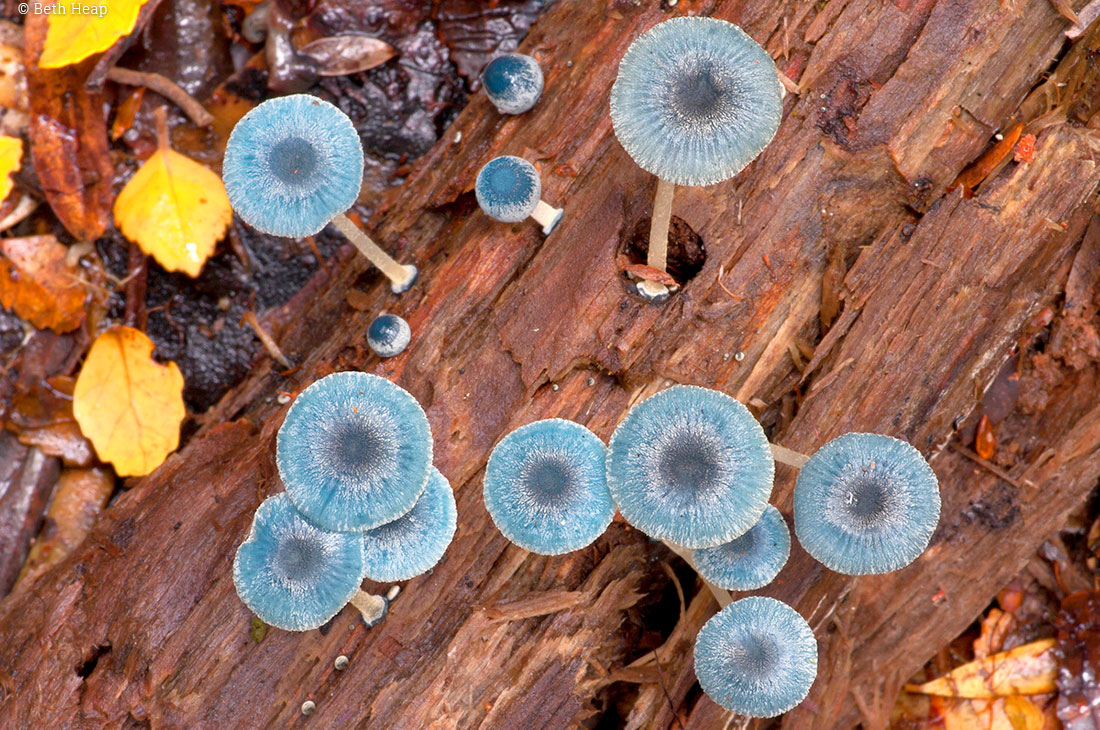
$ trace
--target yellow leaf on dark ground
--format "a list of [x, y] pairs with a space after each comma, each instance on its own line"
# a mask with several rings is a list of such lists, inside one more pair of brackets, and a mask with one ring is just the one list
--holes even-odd
[[[38, 64], [40, 68], [56, 68], [76, 63], [92, 55], [106, 50], [133, 30], [140, 10], [147, 0], [89, 0], [85, 3], [70, 4], [65, 0], [59, 0], [55, 6], [60, 11], [63, 7], [67, 12], [49, 13], [49, 27], [41, 57]], [[88, 11], [95, 10], [100, 12], [73, 12], [78, 8]]]
[[13, 187], [12, 175], [20, 169], [22, 154], [22, 140], [16, 137], [4, 136], [0, 135], [0, 201], [4, 200], [10, 193]]
[[944, 676], [920, 685], [906, 687], [907, 691], [950, 697], [977, 698], [989, 698], [1012, 695], [1027, 695], [1054, 692], [1058, 666], [1054, 654], [1055, 640], [1043, 639], [963, 665]]
[[78, 272], [66, 263], [66, 247], [51, 236], [0, 239], [0, 305], [13, 310], [18, 316], [39, 328], [49, 328], [59, 332], [68, 332], [78, 327], [83, 319], [86, 292], [78, 277]]
[[115, 221], [125, 236], [136, 243], [168, 270], [185, 272], [193, 277], [198, 276], [204, 263], [214, 251], [217, 242], [224, 234], [232, 218], [232, 209], [220, 177], [198, 163], [166, 147], [161, 147], [142, 166], [121, 191], [114, 205]]
[[141, 476], [151, 472], [178, 446], [180, 425], [186, 413], [182, 395], [184, 381], [178, 367], [172, 362], [161, 364], [152, 359], [153, 342], [141, 332], [128, 327], [116, 326], [100, 335], [93, 343], [77, 380], [74, 392], [73, 413], [83, 432], [92, 442], [100, 459], [112, 463], [120, 476]]

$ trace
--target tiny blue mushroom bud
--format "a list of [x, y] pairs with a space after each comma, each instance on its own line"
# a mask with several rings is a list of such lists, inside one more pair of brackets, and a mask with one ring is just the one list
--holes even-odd
[[496, 58], [487, 65], [482, 75], [482, 81], [488, 98], [501, 113], [510, 114], [518, 114], [528, 111], [537, 103], [543, 90], [544, 78], [540, 66], [533, 57], [516, 53], [507, 53]]
[[582, 425], [562, 419], [546, 419], [517, 428], [500, 441], [490, 454], [484, 480], [484, 501], [489, 514], [504, 536], [520, 547], [542, 555], [557, 555], [580, 549], [590, 544], [607, 529], [613, 517], [614, 507], [606, 485], [605, 466], [606, 448], [600, 439]]
[[[752, 161], [774, 137], [781, 119], [781, 86], [775, 65], [768, 53], [738, 27], [723, 20], [703, 17], [677, 17], [658, 24], [637, 38], [624, 54], [611, 92], [610, 111], [614, 132], [624, 148], [639, 166], [658, 177], [658, 182], [649, 240], [648, 265], [665, 272], [667, 263], [667, 234], [675, 185], [711, 185], [733, 177]], [[666, 285], [645, 280], [637, 287], [642, 295], [656, 301], [668, 296]]]
[[793, 608], [775, 599], [763, 597], [749, 597], [731, 603], [710, 619], [698, 633], [694, 650], [695, 672], [702, 688], [710, 698], [729, 711], [745, 716], [762, 718], [775, 717], [792, 709], [805, 699], [816, 677], [817, 669], [817, 644], [810, 626]]
[[789, 531], [781, 514], [774, 506], [769, 504], [760, 520], [744, 534], [725, 544], [693, 551], [692, 561], [698, 573], [707, 581], [721, 588], [742, 591], [754, 590], [768, 585], [778, 574], [788, 559], [791, 545]]
[[234, 562], [233, 579], [238, 594], [245, 605], [266, 623], [286, 630], [303, 631], [319, 627], [338, 613], [357, 592], [362, 578], [363, 560], [361, 538], [358, 534], [331, 532], [316, 527], [301, 516], [284, 493], [267, 498], [256, 511], [250, 533], [238, 549]]
[[335, 106], [309, 94], [297, 94], [265, 101], [247, 113], [235, 126], [227, 143], [223, 164], [223, 179], [232, 207], [246, 223], [267, 234], [289, 237], [302, 237], [315, 234], [331, 222], [378, 268], [391, 280], [391, 287], [396, 294], [407, 290], [416, 279], [416, 267], [398, 264], [346, 217], [345, 213], [356, 201], [362, 184], [363, 154], [360, 138], [350, 119]]
[[563, 211], [553, 207], [541, 200], [541, 182], [537, 171], [532, 164], [521, 158], [513, 156], [503, 156], [492, 159], [482, 167], [476, 179], [475, 192], [480, 208], [488, 216], [502, 222], [514, 223], [522, 221], [530, 216], [543, 226], [543, 235], [549, 235], [561, 219]]
[[941, 503], [937, 477], [920, 452], [906, 442], [881, 434], [849, 433], [830, 441], [813, 454], [799, 472], [794, 493], [794, 519], [796, 535], [806, 552], [832, 570], [849, 575], [880, 574], [897, 570], [911, 563], [925, 550], [938, 523]]
[[774, 462], [764, 430], [744, 405], [719, 391], [694, 386], [676, 385], [647, 398], [629, 411], [610, 439], [607, 463], [608, 487], [625, 520], [651, 537], [690, 548], [714, 547], [746, 533], [764, 513], [773, 486]]
[[361, 531], [391, 522], [412, 509], [428, 480], [432, 462], [432, 440], [428, 420], [416, 400], [405, 390], [383, 378], [362, 372], [341, 372], [324, 377], [303, 390], [293, 402], [278, 433], [276, 444], [276, 463], [288, 495], [303, 516], [326, 530]]
[[396, 520], [365, 532], [364, 537], [364, 572], [366, 577], [374, 581], [383, 582], [406, 580], [426, 572], [439, 562], [455, 534], [457, 515], [454, 494], [447, 479], [433, 467], [425, 490], [410, 511]]
[[402, 317], [387, 313], [376, 317], [369, 326], [367, 335], [368, 347], [380, 357], [385, 358], [393, 357], [404, 351], [411, 339], [411, 331], [409, 325]]

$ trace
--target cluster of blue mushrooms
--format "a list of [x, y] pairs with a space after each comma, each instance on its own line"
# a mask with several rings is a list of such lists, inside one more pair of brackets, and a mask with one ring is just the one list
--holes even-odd
[[410, 394], [382, 377], [360, 372], [340, 372], [318, 380], [300, 393], [286, 415], [276, 439], [276, 464], [286, 491], [267, 499], [256, 512], [248, 539], [237, 550], [233, 575], [238, 594], [247, 607], [269, 625], [300, 632], [323, 625], [350, 602], [376, 619], [385, 614], [386, 600], [358, 590], [364, 577], [379, 581], [403, 581], [430, 570], [442, 557], [455, 534], [457, 517], [453, 492], [445, 477], [432, 466], [432, 437], [424, 411]]
[[265, 101], [246, 113], [235, 126], [228, 140], [223, 162], [223, 180], [231, 205], [243, 221], [260, 231], [273, 235], [298, 238], [316, 234], [330, 222], [375, 266], [391, 281], [391, 291], [398, 294], [408, 290], [417, 278], [417, 267], [397, 263], [344, 214], [358, 198], [362, 182], [364, 160], [361, 140], [351, 120], [334, 105], [308, 94], [296, 94]]

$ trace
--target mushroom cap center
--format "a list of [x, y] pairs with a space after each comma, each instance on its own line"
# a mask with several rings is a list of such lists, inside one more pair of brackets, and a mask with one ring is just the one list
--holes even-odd
[[299, 581], [311, 578], [315, 576], [322, 562], [324, 552], [322, 546], [317, 540], [301, 536], [294, 536], [286, 539], [279, 544], [275, 555], [274, 566], [279, 575], [285, 579], [292, 581]]
[[285, 184], [297, 187], [301, 187], [312, 184], [312, 179], [319, 166], [319, 156], [315, 147], [307, 140], [297, 137], [292, 137], [279, 142], [272, 147], [268, 157], [271, 171], [279, 181]]
[[696, 119], [709, 119], [722, 110], [727, 91], [710, 68], [695, 68], [687, 71], [674, 87], [673, 100], [681, 113]]
[[854, 479], [845, 490], [845, 510], [851, 517], [860, 522], [874, 522], [888, 511], [890, 503], [890, 496], [888, 486], [883, 479], [870, 475]]
[[781, 652], [779, 644], [774, 637], [766, 633], [753, 632], [742, 641], [736, 648], [734, 658], [745, 677], [750, 680], [755, 681], [763, 680], [773, 675], [778, 666]]
[[573, 476], [567, 463], [560, 459], [545, 458], [533, 464], [528, 474], [527, 483], [532, 494], [536, 499], [541, 497], [546, 501], [550, 501], [568, 491], [573, 482]]
[[489, 169], [486, 179], [489, 188], [494, 195], [506, 198], [518, 198], [523, 196], [520, 192], [523, 180], [513, 165], [507, 164], [498, 164]]
[[346, 426], [332, 441], [331, 460], [337, 470], [346, 474], [358, 474], [368, 470], [373, 465], [383, 459], [387, 453], [386, 442], [368, 423], [353, 423]]
[[732, 559], [744, 558], [752, 553], [756, 547], [759, 540], [759, 535], [760, 531], [755, 526], [747, 532], [722, 546], [725, 553]]
[[659, 457], [658, 465], [658, 473], [662, 481], [669, 485], [677, 492], [694, 493], [702, 492], [712, 485], [718, 474], [719, 465], [712, 450], [705, 444], [693, 439], [682, 438], [669, 445]]

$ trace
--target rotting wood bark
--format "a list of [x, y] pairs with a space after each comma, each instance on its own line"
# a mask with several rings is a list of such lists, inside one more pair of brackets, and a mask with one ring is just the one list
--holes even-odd
[[[185, 448], [107, 509], [84, 547], [0, 604], [4, 715], [18, 726], [121, 726], [134, 721], [169, 727], [296, 726], [306, 697], [318, 705], [308, 722], [386, 728], [560, 728], [591, 718], [609, 673], [638, 657], [621, 632], [624, 612], [641, 599], [666, 552], [618, 524], [592, 548], [563, 558], [536, 558], [506, 544], [482, 508], [480, 479], [488, 451], [507, 430], [540, 417], [572, 417], [607, 438], [628, 405], [672, 380], [713, 386], [756, 404], [779, 442], [807, 452], [845, 430], [873, 430], [906, 438], [933, 458], [945, 499], [940, 528], [928, 553], [900, 574], [854, 580], [826, 572], [798, 549], [770, 593], [791, 602], [811, 621], [821, 642], [821, 673], [808, 702], [785, 719], [788, 728], [849, 728], [863, 708], [889, 707], [889, 691], [970, 621], [1095, 483], [1100, 470], [1100, 408], [1095, 405], [1096, 362], [1072, 372], [1039, 413], [1013, 415], [1025, 443], [1013, 478], [1036, 487], [1025, 494], [942, 446], [1008, 357], [1035, 312], [1058, 301], [1087, 225], [1099, 176], [1087, 130], [1060, 123], [1040, 129], [1034, 163], [1004, 165], [969, 201], [943, 191], [980, 153], [1057, 56], [1067, 24], [1045, 0], [999, 2], [844, 0], [758, 3], [681, 0], [674, 12], [710, 14], [736, 22], [764, 44], [803, 93], [786, 97], [784, 122], [773, 145], [737, 179], [712, 187], [683, 189], [673, 211], [701, 235], [709, 255], [701, 271], [666, 305], [650, 306], [627, 294], [614, 251], [650, 210], [653, 179], [632, 163], [612, 136], [606, 100], [618, 59], [635, 35], [669, 15], [655, 4], [559, 1], [535, 24], [522, 50], [538, 55], [548, 78], [543, 101], [526, 116], [503, 118], [477, 96], [404, 185], [385, 196], [372, 223], [381, 246], [421, 267], [421, 282], [400, 300], [348, 250], [329, 281], [319, 277], [280, 314], [273, 331], [283, 351], [304, 364], [287, 380], [266, 360], [210, 413]], [[284, 412], [275, 395], [345, 368], [363, 368], [398, 381], [424, 403], [434, 431], [437, 464], [455, 485], [460, 517], [457, 539], [433, 574], [409, 582], [382, 625], [368, 631], [346, 610], [324, 632], [270, 632], [260, 645], [249, 640], [249, 616], [232, 591], [230, 561], [261, 498], [280, 489], [273, 462], [274, 435]], [[540, 166], [546, 200], [565, 207], [565, 220], [544, 243], [534, 225], [502, 226], [477, 212], [470, 191], [479, 166], [497, 154], [519, 154]], [[697, 593], [672, 634], [678, 656], [661, 659], [661, 681], [643, 683], [629, 722], [640, 727], [712, 727], [721, 714], [705, 697], [685, 708], [693, 671], [680, 646], [707, 617]], [[818, 342], [821, 284], [832, 248], [855, 255], [843, 280], [839, 314], [804, 373], [797, 372], [788, 349], [797, 339]], [[383, 364], [366, 354], [365, 331], [374, 313], [384, 308], [407, 318], [415, 337], [406, 353]], [[575, 592], [576, 607], [517, 621], [496, 621], [482, 608], [547, 590]], [[788, 514], [794, 472], [780, 467], [774, 501]], [[796, 389], [802, 396], [796, 411], [778, 407]], [[331, 666], [339, 653], [352, 659], [343, 673]]]

